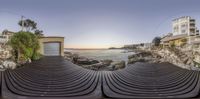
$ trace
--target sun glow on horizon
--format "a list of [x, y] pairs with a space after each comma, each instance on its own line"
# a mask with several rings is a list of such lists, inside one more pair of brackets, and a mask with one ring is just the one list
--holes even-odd
[[115, 47], [118, 48], [123, 47], [123, 45], [113, 44], [106, 44], [98, 45], [100, 44], [91, 45], [93, 44], [89, 45], [91, 44], [84, 45], [84, 44], [77, 45], [73, 45], [69, 44], [71, 45], [65, 45], [65, 48], [69, 48], [80, 49], [106, 49], [111, 47]]
[[124, 39], [125, 38], [124, 35], [121, 34], [114, 30], [110, 29], [103, 29], [105, 28], [99, 29], [94, 29], [94, 28], [88, 31], [85, 31], [81, 33], [78, 34], [78, 35], [70, 37], [66, 40], [65, 44], [65, 48], [69, 48], [86, 49], [104, 49], [112, 47], [121, 47], [125, 44]]

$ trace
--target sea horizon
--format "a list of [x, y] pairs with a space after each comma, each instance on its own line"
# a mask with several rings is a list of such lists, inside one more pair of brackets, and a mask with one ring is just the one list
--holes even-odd
[[84, 57], [91, 59], [100, 60], [106, 60], [121, 61], [125, 61], [127, 64], [128, 60], [128, 56], [131, 55], [135, 54], [135, 52], [131, 51], [127, 51], [127, 49], [110, 49], [106, 48], [108, 49], [64, 49], [65, 52], [70, 52], [74, 54], [78, 54], [79, 56]]
[[[109, 50], [111, 48], [65, 48], [63, 49], [70, 50]], [[118, 49], [123, 49], [121, 48], [115, 48]]]

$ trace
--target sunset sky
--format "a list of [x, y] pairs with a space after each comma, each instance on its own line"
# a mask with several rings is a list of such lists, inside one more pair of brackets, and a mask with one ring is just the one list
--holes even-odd
[[191, 16], [197, 20], [197, 27], [200, 23], [200, 0], [0, 0], [0, 31], [7, 29], [11, 31], [19, 31], [20, 27], [17, 25], [18, 21], [22, 15], [28, 18], [32, 19], [38, 23], [38, 27], [43, 30], [46, 36], [65, 36], [65, 48], [107, 48], [112, 46], [119, 47], [125, 44], [129, 44], [145, 42], [150, 42], [156, 36], [161, 36], [166, 33], [171, 32], [171, 20], [177, 17], [184, 16]]

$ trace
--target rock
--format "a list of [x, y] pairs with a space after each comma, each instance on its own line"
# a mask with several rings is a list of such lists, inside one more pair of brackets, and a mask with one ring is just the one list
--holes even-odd
[[[90, 63], [88, 59], [86, 58], [78, 58], [76, 62], [74, 63], [81, 65], [90, 65]], [[75, 58], [74, 57], [74, 59], [75, 59]]]
[[194, 56], [194, 61], [199, 62], [200, 64], [200, 54], [198, 53], [197, 52]]
[[98, 60], [90, 59], [89, 60], [91, 64], [94, 64], [99, 63], [99, 61]]
[[129, 54], [128, 59], [130, 59], [138, 57], [137, 54], [132, 54], [134, 55], [130, 55]]
[[125, 61], [117, 61], [119, 62], [115, 62], [111, 63], [111, 65], [114, 71], [115, 70], [121, 69], [125, 68], [126, 64], [125, 65]]
[[106, 60], [102, 60], [100, 61], [104, 64], [102, 65], [106, 65], [109, 66], [113, 61], [108, 59]]
[[132, 58], [128, 60], [128, 64], [133, 64], [137, 62], [145, 62], [145, 59], [139, 58]]
[[[106, 65], [104, 63], [100, 62], [99, 63], [93, 64], [92, 65], [82, 65], [82, 67], [87, 68], [87, 69], [96, 70], [97, 71], [97, 70], [105, 70], [104, 68], [109, 66]], [[106, 70], [107, 70], [107, 69]]]
[[75, 63], [79, 57], [79, 55], [78, 54], [74, 54], [70, 52], [66, 52], [65, 50], [64, 55], [64, 59], [65, 59], [69, 61], [73, 61], [71, 62]]
[[161, 58], [161, 56], [157, 54], [149, 52], [142, 52], [132, 55], [131, 54], [128, 58], [128, 64], [133, 64], [137, 62], [147, 62], [152, 63], [161, 62], [159, 61]]
[[3, 64], [4, 68], [9, 69], [15, 69], [17, 65], [16, 64], [15, 62], [11, 61], [4, 61]]
[[188, 60], [186, 63], [188, 65], [194, 66], [194, 64], [193, 60], [189, 59]]
[[90, 65], [95, 64], [100, 62], [98, 60], [90, 59], [83, 57], [79, 57], [76, 61], [75, 63], [81, 65]]
[[0, 69], [3, 69], [4, 68], [3, 65], [0, 65]]
[[70, 52], [65, 51], [64, 54], [67, 55], [72, 55], [72, 53]]

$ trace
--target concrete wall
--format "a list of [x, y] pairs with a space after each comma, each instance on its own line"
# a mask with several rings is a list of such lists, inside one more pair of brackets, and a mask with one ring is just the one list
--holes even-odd
[[41, 37], [39, 40], [40, 47], [39, 52], [40, 53], [43, 55], [44, 53], [44, 43], [53, 42], [59, 42], [61, 45], [60, 50], [61, 54], [60, 52], [61, 56], [64, 56], [64, 37]]

